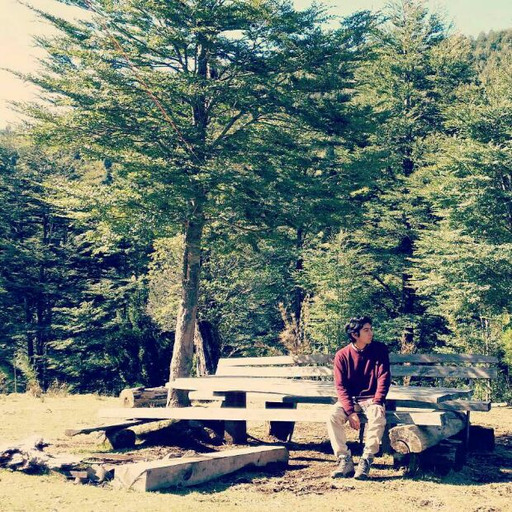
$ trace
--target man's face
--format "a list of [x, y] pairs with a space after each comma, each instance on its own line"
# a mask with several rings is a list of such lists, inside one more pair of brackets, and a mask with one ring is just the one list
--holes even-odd
[[359, 333], [359, 335], [353, 334], [354, 339], [354, 343], [360, 348], [364, 348], [372, 342], [373, 334], [372, 325], [369, 323], [364, 324]]

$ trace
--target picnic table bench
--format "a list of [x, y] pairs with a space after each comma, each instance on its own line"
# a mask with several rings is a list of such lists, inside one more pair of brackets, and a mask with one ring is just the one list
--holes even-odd
[[[325, 408], [297, 408], [297, 404], [331, 404], [337, 400], [332, 380], [332, 355], [310, 355], [306, 356], [279, 356], [232, 358], [221, 359], [215, 376], [176, 379], [168, 385], [174, 388], [187, 391], [196, 404], [185, 408], [143, 407], [102, 411], [102, 416], [121, 419], [174, 419], [223, 420], [226, 431], [236, 443], [244, 443], [247, 437], [246, 421], [270, 421], [272, 434], [283, 440], [290, 439], [296, 422], [325, 422], [328, 414]], [[495, 357], [465, 354], [390, 354], [391, 370], [393, 382], [386, 401], [388, 426], [393, 426], [388, 433], [393, 450], [404, 453], [420, 452], [461, 431], [466, 442], [470, 425], [470, 411], [490, 411], [490, 387], [486, 385], [479, 400], [473, 398], [475, 380], [488, 383], [496, 376]], [[259, 397], [264, 407], [247, 407], [247, 394]], [[217, 400], [216, 406], [198, 407], [197, 402], [206, 400]], [[413, 381], [403, 383], [403, 379]]]

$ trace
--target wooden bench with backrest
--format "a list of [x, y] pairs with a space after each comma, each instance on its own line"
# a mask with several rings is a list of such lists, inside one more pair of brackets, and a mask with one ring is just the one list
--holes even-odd
[[[334, 386], [328, 386], [329, 392], [316, 396], [288, 391], [282, 381], [293, 383], [296, 391], [298, 385], [319, 381], [327, 383], [333, 379], [333, 355], [310, 355], [306, 356], [276, 356], [229, 358], [220, 359], [215, 377], [191, 380], [190, 388], [187, 379], [180, 379], [179, 389], [190, 389], [189, 397], [195, 401], [217, 399], [223, 407], [190, 407], [177, 410], [158, 408], [149, 409], [139, 408], [134, 412], [112, 412], [110, 417], [125, 418], [170, 418], [226, 421], [241, 443], [245, 439], [245, 421], [270, 421], [272, 434], [283, 440], [290, 439], [295, 422], [326, 422], [326, 409], [297, 409], [297, 404], [330, 404], [336, 401]], [[420, 451], [463, 429], [466, 439], [469, 432], [470, 411], [490, 411], [490, 380], [497, 376], [496, 358], [488, 356], [464, 354], [392, 354], [390, 358], [393, 384], [412, 384], [407, 399], [401, 399], [388, 403], [387, 418], [389, 425], [399, 425], [392, 429], [401, 440], [409, 436], [407, 449]], [[245, 398], [252, 388], [246, 384], [252, 380], [268, 379], [270, 383], [279, 378], [279, 388], [267, 393], [254, 394], [264, 403], [263, 407], [247, 408]], [[236, 401], [237, 393], [224, 393], [218, 383], [227, 382], [219, 379], [243, 379], [245, 387], [240, 403]], [[439, 402], [425, 400], [425, 395], [433, 394], [443, 386], [468, 390], [464, 393], [454, 393], [454, 399], [444, 392], [443, 401]], [[142, 390], [132, 405], [139, 406], [146, 396]], [[193, 387], [198, 382], [205, 385]], [[477, 387], [476, 396], [471, 396]]]
[[[491, 356], [464, 354], [402, 354], [390, 353], [392, 382], [396, 384], [418, 384], [430, 386], [459, 387], [464, 386], [474, 391], [475, 382], [479, 381], [478, 397], [474, 399], [461, 398], [446, 401], [436, 404], [436, 410], [455, 411], [465, 414], [465, 427], [469, 430], [469, 415], [471, 411], [489, 411], [491, 406], [490, 397], [490, 380], [496, 377], [497, 371], [495, 366], [497, 359]], [[262, 377], [275, 378], [333, 380], [333, 355], [301, 355], [299, 356], [278, 356], [227, 358], [219, 360], [216, 376], [229, 377]], [[311, 403], [330, 404], [336, 401], [335, 396], [329, 397], [305, 397], [283, 394], [266, 396], [266, 408], [296, 408], [298, 403]], [[432, 405], [420, 400], [400, 401], [400, 410], [432, 409]], [[291, 434], [292, 425], [271, 425], [271, 432], [279, 438]], [[397, 417], [388, 409], [388, 421], [392, 423], [397, 421]], [[431, 421], [431, 416], [424, 415], [426, 424]], [[421, 422], [421, 415], [416, 414], [417, 420]], [[197, 393], [195, 398], [201, 398], [201, 394]]]

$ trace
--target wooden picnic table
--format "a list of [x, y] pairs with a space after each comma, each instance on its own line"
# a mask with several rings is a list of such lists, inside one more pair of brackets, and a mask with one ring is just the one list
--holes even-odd
[[[172, 382], [173, 388], [182, 390], [195, 391], [206, 391], [218, 395], [224, 395], [228, 400], [231, 395], [237, 395], [251, 393], [280, 396], [285, 395], [310, 399], [321, 398], [336, 399], [336, 391], [332, 381], [297, 380], [249, 377], [228, 377], [208, 376], [193, 378], [178, 378]], [[471, 396], [473, 390], [467, 389], [417, 386], [407, 386], [391, 385], [386, 401], [388, 407], [409, 407], [413, 404], [431, 406], [434, 410], [437, 404], [447, 401]]]

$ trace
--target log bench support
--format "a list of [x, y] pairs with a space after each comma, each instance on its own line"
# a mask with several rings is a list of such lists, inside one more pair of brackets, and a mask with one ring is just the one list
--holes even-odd
[[391, 447], [397, 452], [403, 454], [420, 453], [441, 442], [442, 440], [447, 439], [457, 434], [465, 428], [465, 420], [458, 414], [452, 412], [452, 416], [444, 419], [442, 426], [406, 425], [399, 425], [390, 429], [389, 436]]
[[[269, 434], [274, 437], [281, 441], [286, 442], [291, 440], [294, 430], [295, 422], [288, 422], [270, 421]], [[297, 402], [271, 402], [267, 401], [265, 404], [265, 409], [297, 409]]]

